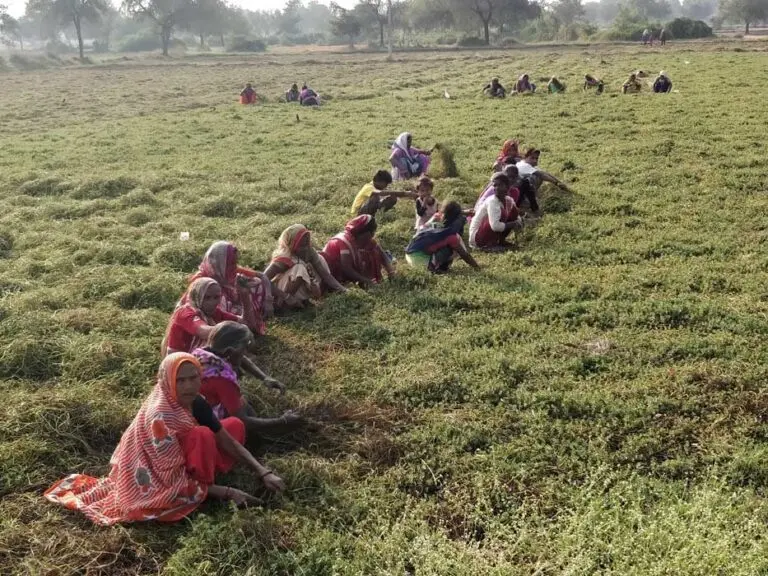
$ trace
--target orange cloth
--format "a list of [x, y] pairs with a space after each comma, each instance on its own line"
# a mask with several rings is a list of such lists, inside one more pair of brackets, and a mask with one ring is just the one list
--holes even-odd
[[49, 501], [80, 511], [96, 524], [110, 525], [120, 522], [155, 520], [171, 522], [181, 519], [196, 509], [206, 499], [208, 486], [197, 480], [188, 472], [186, 458], [181, 439], [198, 425], [193, 416], [176, 401], [176, 377], [179, 367], [188, 361], [201, 370], [198, 360], [188, 353], [175, 353], [166, 357], [160, 365], [156, 385], [123, 435], [110, 461], [112, 467], [109, 476], [99, 479], [84, 475], [73, 474], [54, 484], [44, 495]]

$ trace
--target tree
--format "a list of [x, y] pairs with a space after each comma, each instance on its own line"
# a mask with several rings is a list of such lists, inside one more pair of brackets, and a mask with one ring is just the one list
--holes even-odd
[[153, 22], [158, 28], [160, 34], [163, 55], [167, 56], [174, 29], [183, 25], [187, 20], [190, 10], [190, 0], [123, 0], [123, 10], [135, 18], [145, 19]]
[[745, 26], [745, 34], [749, 34], [751, 24], [757, 22], [762, 21], [768, 18], [768, 0], [720, 0], [719, 12], [722, 17], [727, 20], [737, 22], [744, 22]]
[[363, 13], [368, 15], [378, 28], [379, 36], [379, 46], [384, 47], [384, 33], [388, 20], [388, 16], [389, 12], [388, 8], [392, 2], [385, 0], [360, 0], [357, 8]]
[[221, 0], [190, 0], [189, 9], [184, 24], [185, 28], [195, 33], [199, 38], [201, 49], [205, 44], [205, 38], [209, 35], [217, 35], [222, 36], [224, 28], [226, 27], [228, 6]]
[[462, 15], [474, 19], [479, 20], [483, 28], [483, 38], [486, 45], [490, 44], [490, 28], [495, 25], [502, 29], [505, 24], [512, 24], [529, 18], [534, 11], [538, 13], [537, 9], [530, 4], [528, 0], [445, 0], [448, 8], [452, 9], [454, 16], [461, 19]]
[[333, 14], [333, 18], [331, 22], [331, 30], [335, 36], [348, 38], [350, 47], [354, 47], [354, 40], [359, 35], [362, 28], [362, 24], [352, 10], [348, 10], [332, 2], [331, 5], [331, 10]]
[[566, 40], [569, 40], [568, 35], [573, 24], [584, 18], [584, 9], [581, 0], [557, 0], [552, 6], [552, 10], [557, 21], [565, 27]]
[[77, 37], [80, 60], [84, 60], [84, 47], [82, 30], [84, 22], [98, 22], [101, 18], [102, 14], [108, 10], [110, 4], [105, 0], [29, 0], [27, 6], [29, 10], [42, 14], [50, 20], [64, 26], [71, 23], [74, 27]]
[[717, 0], [686, 0], [682, 6], [682, 14], [686, 17], [696, 20], [708, 21], [717, 11]]
[[469, 10], [477, 16], [480, 20], [482, 22], [484, 34], [484, 41], [486, 45], [490, 45], [490, 24], [494, 16], [494, 10], [498, 10], [500, 8], [501, 0], [469, 0]]
[[0, 5], [0, 43], [7, 45], [12, 45], [16, 42], [18, 42], [22, 51], [23, 49], [23, 40], [19, 21], [11, 16], [7, 12], [7, 6], [3, 5]]
[[640, 18], [646, 21], [657, 20], [663, 19], [671, 14], [672, 10], [670, 3], [666, 0], [632, 0], [627, 4], [630, 8], [634, 8]]
[[541, 5], [535, 2], [528, 2], [528, 0], [507, 0], [501, 4], [499, 13], [496, 19], [499, 31], [499, 36], [503, 38], [505, 28], [514, 29], [520, 26], [520, 24], [526, 21], [539, 18], [542, 13]]
[[410, 21], [413, 28], [424, 31], [441, 30], [453, 28], [456, 22], [453, 10], [449, 2], [445, 2], [440, 0], [411, 0], [407, 6], [407, 17]]
[[303, 8], [301, 0], [288, 0], [288, 1], [284, 9], [280, 14], [278, 21], [278, 27], [280, 32], [285, 35], [296, 35], [300, 33], [301, 14], [300, 13]]

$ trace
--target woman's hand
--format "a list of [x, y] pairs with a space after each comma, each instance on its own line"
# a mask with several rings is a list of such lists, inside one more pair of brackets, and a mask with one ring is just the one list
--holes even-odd
[[281, 415], [280, 419], [287, 425], [291, 425], [296, 424], [303, 423], [304, 419], [302, 416], [293, 410], [288, 410]]
[[264, 485], [270, 492], [278, 493], [282, 492], [285, 488], [285, 484], [283, 480], [273, 472], [269, 471], [261, 478]]
[[249, 278], [239, 273], [236, 277], [236, 288], [239, 295], [243, 298], [250, 297], [250, 287]]
[[260, 500], [240, 490], [233, 488], [227, 488], [227, 498], [232, 501], [238, 506], [245, 506], [249, 504], [258, 504]]
[[286, 386], [276, 379], [269, 376], [264, 379], [264, 385], [268, 388], [278, 391], [280, 395], [284, 395], [286, 391]]

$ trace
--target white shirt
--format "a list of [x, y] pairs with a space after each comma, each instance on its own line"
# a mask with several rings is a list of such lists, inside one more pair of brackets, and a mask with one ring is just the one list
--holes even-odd
[[[504, 232], [506, 222], [502, 222], [501, 218], [503, 207], [502, 203], [495, 194], [485, 200], [478, 211], [472, 218], [469, 233], [469, 242], [471, 247], [476, 248], [475, 239], [483, 221], [488, 218], [491, 229], [495, 232]], [[508, 203], [513, 203], [512, 199], [508, 197], [506, 199]]]
[[520, 160], [516, 165], [520, 177], [524, 178], [537, 173], [539, 170], [538, 168], [533, 166], [524, 160]]

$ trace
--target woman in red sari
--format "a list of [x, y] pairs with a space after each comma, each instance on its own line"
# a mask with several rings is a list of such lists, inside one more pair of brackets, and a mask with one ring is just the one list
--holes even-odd
[[506, 139], [492, 169], [494, 173], [502, 171], [504, 167], [509, 164], [515, 164], [522, 159], [519, 150], [519, 144], [518, 140]]
[[344, 232], [338, 234], [329, 240], [321, 253], [327, 263], [334, 278], [342, 283], [354, 282], [365, 288], [371, 287], [383, 280], [382, 269], [386, 270], [388, 276], [392, 277], [395, 273], [388, 256], [374, 238], [377, 227], [376, 219], [368, 214], [363, 214], [347, 222]]
[[[204, 277], [193, 281], [177, 304], [169, 322], [161, 347], [161, 353], [163, 357], [170, 353], [177, 352], [190, 352], [205, 343], [214, 327], [217, 323], [225, 321], [240, 321], [239, 317], [222, 310], [220, 306], [221, 298], [221, 289], [217, 282], [211, 278]], [[242, 299], [248, 297], [248, 289], [244, 287], [238, 287]]]
[[96, 524], [111, 525], [116, 523], [155, 520], [166, 522], [178, 521], [194, 511], [208, 496], [233, 501], [239, 505], [255, 501], [252, 497], [239, 490], [214, 484], [214, 474], [226, 472], [238, 461], [250, 467], [270, 491], [279, 492], [284, 489], [284, 481], [257, 461], [242, 445], [245, 438], [245, 425], [237, 418], [218, 419], [199, 392], [201, 385], [201, 365], [193, 355], [176, 352], [166, 357], [160, 365], [156, 385], [123, 435], [110, 461], [111, 471], [107, 477], [97, 478], [79, 474], [72, 474], [54, 484], [45, 494], [47, 500], [81, 512]]
[[[248, 268], [238, 266], [238, 252], [236, 247], [229, 242], [219, 241], [211, 245], [205, 255], [197, 273], [191, 277], [190, 282], [202, 277], [214, 278], [221, 288], [221, 309], [238, 317], [258, 335], [264, 335], [266, 331], [265, 319], [273, 315], [273, 295], [270, 281], [262, 274]], [[238, 287], [247, 287], [251, 298], [242, 298]]]

